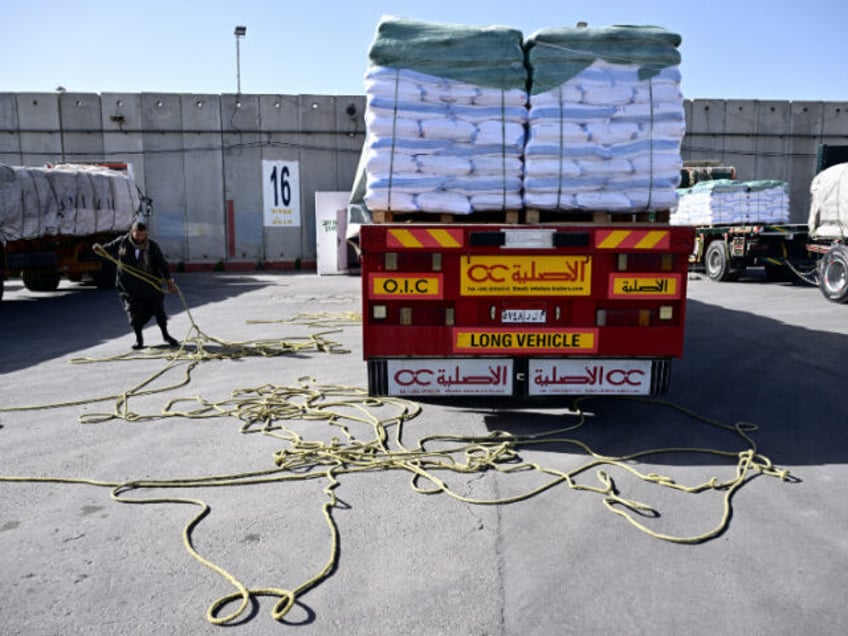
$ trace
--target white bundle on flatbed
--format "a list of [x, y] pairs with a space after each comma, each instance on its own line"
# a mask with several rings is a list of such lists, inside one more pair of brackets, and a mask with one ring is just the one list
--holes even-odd
[[140, 197], [133, 181], [128, 175], [103, 167], [68, 164], [51, 167], [24, 167], [0, 165], [0, 239], [7, 241], [55, 236], [83, 236], [104, 232], [127, 231], [140, 207]]
[[811, 203], [808, 221], [810, 237], [818, 239], [843, 239], [848, 237], [848, 163], [842, 163], [827, 168], [814, 177], [811, 183]]
[[366, 114], [367, 136], [362, 154], [367, 177], [364, 201], [371, 210], [465, 214], [480, 210], [515, 209], [521, 207], [522, 161], [527, 113], [526, 75], [520, 31], [503, 27], [475, 27], [426, 23], [389, 17], [382, 19], [369, 52], [369, 64], [366, 75]]
[[785, 223], [789, 221], [789, 196], [786, 182], [774, 180], [742, 181], [719, 179], [699, 182], [692, 187], [680, 190], [678, 206], [670, 215], [670, 223], [674, 225], [709, 225], [767, 223]]
[[528, 66], [531, 70], [529, 136], [525, 151], [525, 204], [529, 207], [568, 210], [600, 210], [619, 212], [670, 210], [675, 205], [682, 164], [680, 147], [686, 128], [678, 65], [680, 36], [658, 27], [615, 26], [600, 28], [559, 28], [539, 30], [526, 42]]

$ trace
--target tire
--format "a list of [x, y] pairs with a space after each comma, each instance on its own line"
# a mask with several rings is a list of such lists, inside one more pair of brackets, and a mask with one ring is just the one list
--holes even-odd
[[714, 281], [724, 281], [735, 280], [738, 276], [738, 272], [731, 271], [731, 264], [726, 243], [722, 240], [717, 239], [712, 241], [708, 246], [704, 258], [704, 265], [707, 276]]
[[23, 270], [21, 274], [22, 281], [28, 290], [36, 292], [48, 292], [55, 291], [59, 285], [60, 277], [58, 271], [42, 270]]
[[843, 303], [848, 302], [848, 247], [841, 245], [835, 245], [824, 255], [819, 264], [819, 287], [823, 295], [829, 300], [836, 303]]

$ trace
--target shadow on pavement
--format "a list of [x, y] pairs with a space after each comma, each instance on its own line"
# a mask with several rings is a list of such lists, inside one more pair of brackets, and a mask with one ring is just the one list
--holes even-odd
[[[94, 287], [64, 281], [56, 293], [35, 293], [25, 290], [19, 280], [6, 281], [6, 289], [0, 305], [0, 338], [4, 346], [0, 359], [0, 373], [11, 372], [91, 347], [117, 337], [126, 336], [128, 347], [133, 337], [116, 290], [99, 290]], [[231, 298], [277, 282], [248, 275], [211, 275], [199, 273], [177, 275], [178, 283], [189, 309]], [[166, 310], [172, 319], [186, 311], [178, 296], [166, 295]], [[145, 329], [151, 339], [157, 336], [155, 322], [151, 321]]]
[[[590, 416], [578, 431], [561, 435], [581, 439], [601, 454], [620, 455], [651, 448], [692, 447], [739, 451], [748, 445], [737, 433], [721, 429], [697, 420], [692, 414], [732, 426], [739, 422], [750, 422], [759, 428], [751, 435], [759, 451], [779, 466], [818, 465], [848, 462], [848, 406], [844, 393], [848, 382], [848, 336], [803, 328], [746, 312], [730, 310], [690, 299], [687, 306], [687, 331], [684, 356], [673, 363], [671, 389], [663, 404], [612, 398], [588, 398], [578, 406]], [[515, 435], [531, 435], [572, 426], [578, 422], [571, 409], [576, 398], [534, 401], [471, 399], [450, 404], [482, 412], [489, 430], [505, 430]], [[713, 456], [684, 453], [654, 456], [655, 463], [689, 465], [720, 461]], [[543, 447], [548, 450], [571, 453], [583, 452], [568, 444], [555, 444]]]

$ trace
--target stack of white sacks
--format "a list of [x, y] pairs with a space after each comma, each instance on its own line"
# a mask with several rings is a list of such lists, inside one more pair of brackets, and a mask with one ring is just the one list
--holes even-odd
[[678, 206], [671, 214], [670, 221], [672, 225], [701, 225], [763, 223], [784, 223], [789, 221], [789, 196], [786, 182], [774, 180], [748, 181], [737, 181], [721, 179], [700, 182], [689, 188], [680, 190]]
[[680, 145], [686, 128], [678, 67], [680, 36], [657, 27], [562, 28], [539, 31], [525, 41], [520, 32], [504, 27], [468, 27], [383, 18], [370, 49], [366, 83], [366, 140], [362, 158], [367, 176], [363, 201], [372, 210], [443, 212], [466, 214], [477, 211], [529, 208], [621, 212], [668, 210], [676, 205], [681, 166]]
[[526, 70], [523, 63], [522, 37], [519, 31], [502, 27], [482, 29], [452, 25], [438, 25], [384, 17], [369, 52], [369, 66], [366, 76], [366, 114], [367, 136], [363, 157], [367, 174], [365, 202], [371, 210], [442, 212], [465, 215], [478, 210], [515, 209], [521, 207], [522, 161], [527, 116]]
[[685, 131], [685, 116], [680, 85], [678, 35], [657, 27], [620, 26], [603, 28], [563, 28], [542, 30], [531, 36], [526, 44], [528, 64], [531, 70], [531, 87], [528, 141], [525, 150], [525, 203], [528, 207], [568, 210], [600, 210], [620, 212], [668, 210], [675, 205], [682, 164], [680, 147]]

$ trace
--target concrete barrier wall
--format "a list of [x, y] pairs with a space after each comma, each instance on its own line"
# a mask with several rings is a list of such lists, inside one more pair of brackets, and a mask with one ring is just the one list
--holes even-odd
[[[319, 191], [349, 191], [353, 182], [364, 137], [364, 96], [119, 93], [0, 93], [0, 164], [33, 165], [64, 161], [114, 161], [131, 163], [138, 186], [153, 200], [152, 230], [171, 262], [190, 268], [221, 268], [232, 269], [316, 267], [314, 194]], [[707, 160], [736, 167], [739, 180], [776, 179], [789, 182], [791, 221], [806, 223], [810, 181], [814, 175], [818, 148], [822, 144], [848, 144], [848, 102], [799, 102], [742, 100], [686, 100], [687, 132], [682, 149], [684, 160]], [[298, 226], [267, 226], [263, 214], [263, 162], [296, 162], [299, 167], [298, 200], [302, 220]]]

